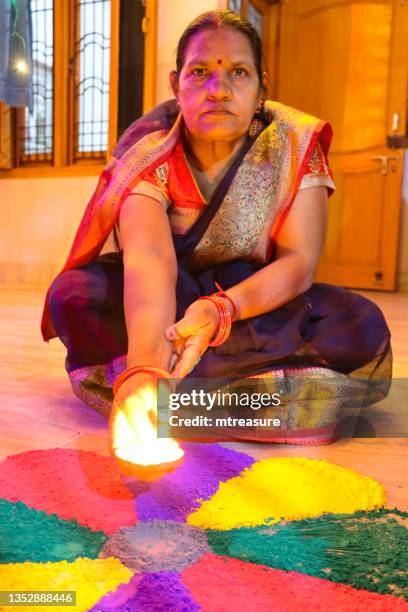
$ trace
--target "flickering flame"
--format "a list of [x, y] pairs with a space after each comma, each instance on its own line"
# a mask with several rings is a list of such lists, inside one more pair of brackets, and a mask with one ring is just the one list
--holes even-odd
[[137, 407], [143, 402], [148, 411], [155, 410], [156, 395], [152, 389], [144, 389], [137, 397], [128, 399], [128, 413], [132, 417], [126, 417], [122, 410], [118, 413], [115, 425], [115, 437], [119, 444], [113, 449], [118, 459], [142, 466], [159, 465], [163, 463], [173, 463], [179, 461], [185, 454], [176, 441], [170, 438], [157, 438], [156, 429], [152, 422], [146, 418], [146, 412]]

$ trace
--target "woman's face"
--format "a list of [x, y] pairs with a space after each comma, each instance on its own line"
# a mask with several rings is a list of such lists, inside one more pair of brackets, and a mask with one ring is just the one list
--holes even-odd
[[252, 118], [259, 103], [262, 91], [255, 65], [254, 58], [250, 43], [246, 36], [233, 28], [226, 26], [215, 29], [207, 29], [196, 34], [190, 41], [185, 52], [184, 64], [178, 79], [173, 72], [171, 76], [171, 83], [185, 121], [188, 130], [196, 139], [208, 141], [233, 141], [243, 136], [248, 130]]

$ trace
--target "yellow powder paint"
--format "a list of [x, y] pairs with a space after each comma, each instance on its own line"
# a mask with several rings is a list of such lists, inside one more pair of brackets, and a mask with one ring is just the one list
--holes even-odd
[[253, 526], [277, 522], [281, 519], [294, 520], [316, 517], [325, 513], [350, 514], [359, 510], [370, 510], [384, 506], [386, 501], [384, 489], [379, 483], [352, 470], [325, 461], [296, 457], [287, 457], [261, 460], [253, 464], [252, 468], [247, 468], [238, 476], [220, 484], [219, 489], [209, 500], [203, 501], [200, 507], [188, 516], [187, 522], [191, 525], [212, 529], [226, 530], [244, 526]]
[[[12, 564], [5, 564], [1, 566], [0, 583], [0, 590], [15, 591], [36, 591], [40, 590], [65, 591], [76, 591], [76, 606], [60, 606], [52, 607], [46, 605], [24, 606], [24, 611], [49, 612], [56, 609], [80, 612], [88, 610], [102, 598], [108, 592], [115, 591], [120, 584], [128, 582], [134, 574], [117, 559], [111, 557], [106, 559], [97, 559], [79, 558], [71, 563], [65, 561], [54, 563], [33, 563], [29, 562]], [[2, 606], [1, 611], [16, 611], [15, 606]]]

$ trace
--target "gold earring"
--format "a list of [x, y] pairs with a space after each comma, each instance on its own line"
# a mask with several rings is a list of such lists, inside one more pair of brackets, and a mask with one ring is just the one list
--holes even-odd
[[265, 102], [264, 98], [261, 98], [259, 101], [259, 102], [258, 106], [256, 110], [256, 114], [263, 114], [265, 110], [264, 104], [265, 106]]

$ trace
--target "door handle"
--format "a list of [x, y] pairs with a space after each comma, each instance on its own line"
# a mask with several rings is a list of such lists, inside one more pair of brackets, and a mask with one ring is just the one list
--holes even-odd
[[400, 155], [389, 156], [385, 155], [381, 155], [377, 156], [371, 157], [371, 160], [381, 161], [381, 174], [385, 176], [388, 172], [388, 162], [391, 161], [397, 161], [400, 159]]

